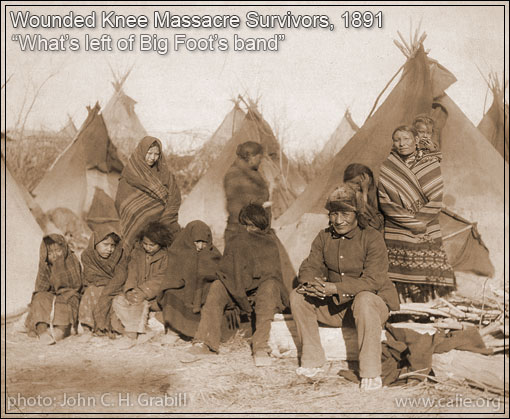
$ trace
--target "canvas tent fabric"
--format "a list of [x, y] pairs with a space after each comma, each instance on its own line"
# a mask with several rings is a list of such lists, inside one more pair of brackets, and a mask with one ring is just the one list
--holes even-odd
[[238, 131], [241, 126], [245, 116], [245, 113], [236, 102], [231, 111], [227, 114], [222, 122], [210, 138], [196, 154], [190, 164], [187, 170], [199, 179], [206, 171], [212, 162], [216, 160], [220, 154], [228, 140]]
[[[5, 188], [2, 184], [1, 192], [2, 206], [5, 216], [2, 216], [2, 237], [1, 241], [2, 253], [6, 257], [2, 264], [1, 276], [2, 294], [6, 299], [2, 298], [2, 318], [8, 318], [24, 312], [30, 302], [38, 270], [38, 258], [39, 246], [43, 236], [43, 232], [28, 208], [25, 201], [24, 194], [6, 166], [2, 155], [1, 162], [2, 179], [5, 179]], [[8, 237], [8, 244], [4, 241]]]
[[341, 121], [319, 154], [317, 154], [313, 161], [312, 166], [319, 170], [333, 158], [359, 129], [353, 120], [348, 108], [344, 114]]
[[109, 226], [114, 231], [120, 231], [120, 220], [116, 209], [114, 200], [101, 189], [96, 187], [92, 203], [86, 218], [86, 221], [89, 227], [93, 231], [97, 231], [104, 226]]
[[86, 215], [91, 205], [96, 187], [101, 187], [109, 196], [114, 197], [117, 189], [119, 176], [124, 166], [117, 156], [117, 151], [110, 139], [100, 111], [100, 107], [97, 103], [93, 108], [88, 108], [88, 116], [71, 144], [59, 156], [33, 191], [34, 198], [44, 212], [61, 207], [69, 209], [81, 217]]
[[[377, 110], [334, 158], [308, 186], [305, 191], [273, 225], [292, 258], [291, 246], [296, 246], [295, 242], [300, 239], [309, 252], [308, 236], [315, 236], [318, 231], [304, 233], [306, 225], [300, 220], [304, 214], [326, 214], [324, 207], [325, 199], [341, 181], [347, 164], [355, 162], [369, 166], [377, 177], [381, 165], [391, 150], [391, 135], [396, 126], [411, 123], [417, 114], [437, 112], [438, 120], [444, 121], [439, 138], [443, 155], [442, 168], [444, 183], [444, 195], [443, 204], [456, 214], [477, 222], [478, 229], [489, 249], [490, 257], [495, 269], [495, 278], [503, 282], [505, 215], [504, 206], [509, 204], [504, 193], [504, 182], [508, 175], [508, 165], [492, 147], [487, 147], [485, 139], [444, 91], [456, 80], [450, 72], [426, 55], [422, 45], [406, 62], [401, 78]], [[319, 228], [327, 226], [327, 222]]]
[[280, 147], [269, 125], [254, 107], [250, 107], [247, 112], [240, 127], [224, 146], [220, 154], [195, 186], [191, 192], [184, 200], [179, 212], [179, 220], [182, 225], [198, 219], [203, 221], [211, 227], [215, 244], [220, 248], [223, 248], [223, 235], [226, 225], [227, 217], [225, 193], [223, 187], [223, 180], [226, 173], [236, 158], [236, 150], [238, 145], [247, 141], [254, 141], [262, 144], [264, 151], [264, 157], [259, 169], [270, 187], [273, 217], [280, 215], [304, 188], [304, 181], [290, 163], [285, 154], [280, 152]]
[[503, 157], [508, 164], [509, 150], [509, 113], [508, 104], [505, 102], [504, 93], [496, 76], [491, 76], [488, 83], [493, 95], [493, 100], [491, 106], [483, 117], [478, 126], [479, 130], [492, 145]]
[[480, 235], [477, 228], [476, 223], [472, 223], [449, 210], [448, 208], [443, 208], [440, 214], [439, 219], [442, 234], [443, 244], [450, 263], [455, 272], [472, 272], [478, 275], [490, 277], [494, 275], [494, 267], [491, 262], [489, 252]]
[[59, 132], [59, 134], [66, 137], [70, 139], [73, 139], [76, 135], [78, 130], [77, 129], [71, 117], [68, 114], [68, 119], [66, 124]]
[[[9, 175], [16, 186], [17, 190], [24, 200], [26, 205], [30, 211], [32, 215], [42, 230], [44, 234], [60, 234], [61, 232], [54, 224], [51, 220], [49, 216], [44, 212], [34, 198], [21, 182], [13, 175], [9, 168], [9, 165], [5, 161], [4, 153], [2, 151], [2, 164], [5, 164], [9, 173]], [[11, 146], [15, 146], [13, 143]]]
[[114, 93], [102, 111], [102, 115], [111, 139], [118, 149], [120, 159], [125, 163], [136, 147], [140, 140], [148, 134], [135, 111], [135, 107], [136, 101], [124, 92], [124, 83], [129, 75], [129, 71], [122, 78], [116, 77], [112, 84], [114, 88]]

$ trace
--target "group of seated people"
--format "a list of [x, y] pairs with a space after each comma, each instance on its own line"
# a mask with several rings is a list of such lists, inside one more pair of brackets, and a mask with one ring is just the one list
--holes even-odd
[[[135, 339], [145, 333], [150, 311], [156, 312], [168, 335], [188, 337], [193, 343], [187, 350], [196, 356], [218, 354], [224, 325], [239, 326], [241, 317], [250, 319], [254, 327], [251, 342], [255, 366], [272, 364], [268, 342], [274, 313], [290, 309], [296, 322], [300, 348], [300, 366], [296, 372], [306, 377], [313, 377], [322, 372], [326, 359], [319, 337], [319, 323], [335, 327], [351, 325], [358, 329], [359, 373], [363, 391], [381, 388], [381, 332], [391, 310], [399, 310], [399, 297], [394, 282], [405, 290], [422, 288], [429, 293], [435, 284], [454, 285], [452, 269], [446, 262], [437, 220], [441, 206], [440, 153], [430, 139], [433, 127], [431, 118], [419, 117], [413, 126], [400, 126], [394, 130], [392, 152], [382, 167], [378, 189], [371, 169], [357, 162], [348, 166], [339, 184], [327, 199], [325, 207], [329, 215], [329, 225], [320, 231], [311, 245], [310, 255], [300, 265], [297, 287], [290, 291], [284, 285], [280, 250], [282, 245], [271, 227], [271, 206], [267, 184], [258, 170], [263, 154], [261, 144], [248, 142], [239, 145], [236, 160], [225, 176], [224, 186], [229, 216], [225, 233], [225, 248], [223, 256], [214, 245], [210, 227], [198, 219], [181, 229], [177, 222], [180, 194], [173, 176], [165, 163], [160, 140], [146, 136], [139, 144], [122, 173], [116, 203], [120, 218], [120, 233], [108, 225], [96, 228], [79, 262], [62, 235], [48, 235], [41, 244], [39, 270], [26, 324], [28, 331], [45, 343], [52, 344], [70, 334], [81, 324], [85, 332], [111, 336], [122, 335]], [[446, 265], [436, 266], [439, 258]], [[431, 259], [435, 266], [426, 266]]]

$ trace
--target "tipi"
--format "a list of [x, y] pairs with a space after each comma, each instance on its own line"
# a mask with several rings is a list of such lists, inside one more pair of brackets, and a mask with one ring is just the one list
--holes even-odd
[[297, 172], [290, 164], [285, 154], [281, 152], [280, 147], [269, 125], [263, 118], [253, 102], [247, 105], [247, 111], [240, 127], [224, 146], [220, 154], [185, 199], [179, 211], [179, 219], [182, 225], [199, 218], [211, 227], [216, 244], [222, 247], [223, 243], [223, 236], [227, 218], [225, 194], [223, 187], [223, 179], [227, 171], [236, 158], [236, 149], [239, 144], [248, 141], [254, 141], [263, 145], [264, 151], [264, 157], [259, 169], [270, 186], [273, 214], [275, 218], [281, 215], [304, 187], [304, 181]]
[[135, 107], [136, 101], [127, 95], [124, 91], [123, 87], [132, 70], [132, 66], [123, 76], [119, 76], [112, 70], [114, 80], [112, 83], [114, 89], [114, 93], [102, 111], [104, 121], [111, 139], [118, 149], [121, 160], [125, 163], [141, 139], [147, 135], [146, 131], [138, 117], [135, 111]]
[[350, 139], [359, 129], [353, 120], [349, 110], [347, 109], [339, 124], [322, 149], [319, 154], [317, 154], [313, 161], [312, 166], [319, 171], [324, 165], [328, 164]]
[[504, 92], [505, 88], [501, 84], [496, 74], [491, 73], [487, 82], [488, 86], [492, 92], [493, 96], [493, 101], [491, 106], [480, 122], [478, 128], [485, 137], [504, 158], [508, 163], [509, 153], [509, 109], [504, 97]]
[[410, 124], [417, 114], [426, 113], [437, 114], [437, 120], [445, 121], [440, 134], [441, 150], [443, 154], [442, 168], [444, 183], [444, 205], [466, 219], [476, 220], [480, 232], [487, 244], [498, 280], [503, 280], [504, 259], [505, 207], [508, 203], [504, 190], [504, 183], [508, 173], [508, 165], [494, 149], [486, 147], [486, 140], [444, 91], [456, 80], [450, 72], [426, 54], [422, 45], [423, 35], [408, 54], [401, 78], [382, 104], [328, 165], [275, 223], [278, 235], [286, 248], [293, 263], [297, 266], [309, 252], [311, 242], [320, 229], [328, 225], [324, 206], [326, 198], [341, 180], [347, 164], [357, 162], [370, 166], [377, 178], [380, 166], [389, 154], [391, 147], [391, 135], [395, 127], [404, 124]]
[[113, 231], [120, 231], [120, 220], [116, 209], [114, 200], [101, 189], [96, 187], [92, 203], [86, 218], [86, 222], [91, 230], [94, 231], [100, 226], [106, 225], [111, 227]]
[[[1, 241], [2, 255], [6, 255], [3, 264], [1, 278], [2, 292], [6, 302], [4, 306], [4, 298], [2, 298], [2, 318], [13, 316], [22, 313], [30, 302], [38, 270], [39, 248], [43, 236], [43, 232], [27, 206], [25, 201], [24, 194], [6, 166], [2, 155], [1, 160], [2, 178], [5, 179], [5, 187], [1, 187], [2, 210], [5, 210], [5, 217], [2, 216], [2, 237]], [[3, 239], [8, 237], [8, 245]]]
[[117, 189], [119, 179], [123, 166], [117, 155], [116, 148], [111, 141], [102, 117], [100, 113], [100, 107], [97, 103], [93, 108], [88, 107], [88, 116], [71, 144], [59, 156], [33, 191], [36, 201], [41, 207], [44, 212], [61, 207], [69, 209], [82, 218], [86, 216], [92, 201], [96, 187], [103, 189], [109, 196], [114, 197]]
[[66, 125], [59, 131], [59, 135], [61, 135], [67, 138], [72, 139], [76, 136], [78, 130], [77, 129], [70, 115], [69, 114], [67, 115], [68, 119]]
[[241, 126], [245, 116], [245, 112], [240, 108], [238, 100], [234, 100], [234, 105], [230, 112], [227, 114], [222, 122], [210, 138], [195, 155], [193, 159], [188, 167], [187, 171], [191, 173], [198, 179], [205, 173], [211, 163], [217, 159], [229, 139], [238, 131]]

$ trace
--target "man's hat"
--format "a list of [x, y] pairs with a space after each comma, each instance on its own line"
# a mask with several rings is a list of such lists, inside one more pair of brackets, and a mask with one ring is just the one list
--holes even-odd
[[345, 184], [341, 184], [331, 193], [327, 200], [325, 207], [329, 212], [342, 211], [350, 211], [357, 212], [357, 208], [356, 193], [351, 187]]

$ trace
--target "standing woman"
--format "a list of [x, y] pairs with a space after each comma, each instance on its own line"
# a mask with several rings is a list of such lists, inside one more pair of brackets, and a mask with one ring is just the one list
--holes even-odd
[[447, 294], [455, 289], [455, 277], [444, 250], [439, 222], [439, 215], [442, 207], [443, 185], [440, 165], [441, 153], [435, 152], [424, 154], [418, 154], [417, 144], [419, 139], [414, 128], [409, 126], [399, 126], [392, 134], [393, 145], [391, 153], [381, 167], [378, 190], [380, 207], [385, 217], [385, 239], [388, 250], [389, 264], [389, 276], [395, 283], [401, 300], [426, 301], [435, 297]]
[[252, 141], [248, 141], [238, 145], [236, 152], [237, 158], [227, 172], [224, 178], [224, 187], [227, 203], [228, 219], [224, 237], [226, 244], [237, 234], [246, 230], [239, 224], [239, 214], [242, 208], [249, 204], [255, 204], [262, 205], [265, 209], [270, 221], [271, 219], [271, 212], [269, 199], [270, 195], [268, 185], [259, 170], [263, 155], [263, 148], [261, 144]]
[[143, 227], [149, 223], [156, 221], [168, 227], [172, 234], [177, 233], [180, 229], [178, 222], [178, 212], [181, 202], [180, 191], [176, 183], [174, 176], [168, 168], [162, 152], [162, 145], [160, 140], [154, 137], [146, 136], [140, 142], [130, 158], [122, 173], [115, 201], [116, 208], [120, 217], [121, 231], [124, 243], [124, 247], [129, 253], [138, 235]]

